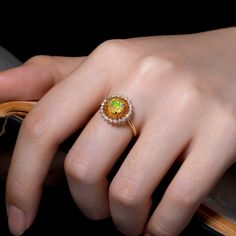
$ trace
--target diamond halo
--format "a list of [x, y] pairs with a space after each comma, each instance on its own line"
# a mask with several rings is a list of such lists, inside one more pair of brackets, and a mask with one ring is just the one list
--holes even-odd
[[126, 122], [129, 120], [132, 114], [133, 110], [133, 106], [131, 102], [128, 98], [118, 94], [114, 94], [104, 99], [100, 106], [100, 112], [104, 120], [112, 124], [118, 124], [118, 125]]

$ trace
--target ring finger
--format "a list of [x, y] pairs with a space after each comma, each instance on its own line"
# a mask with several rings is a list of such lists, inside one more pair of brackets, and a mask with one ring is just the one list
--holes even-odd
[[[84, 213], [89, 217], [95, 219], [100, 219], [105, 217], [109, 214], [108, 185], [107, 176], [115, 163], [127, 146], [133, 136], [132, 131], [128, 125], [112, 125], [102, 119], [98, 111], [87, 125], [70, 151], [66, 159], [65, 166], [71, 192], [77, 204]], [[126, 89], [124, 94], [128, 94], [132, 101], [135, 101], [134, 107], [141, 111], [138, 98], [131, 90]], [[141, 127], [141, 120], [143, 120], [142, 115], [137, 116], [134, 114], [131, 118], [137, 127]], [[121, 92], [122, 92], [122, 89], [116, 89]]]

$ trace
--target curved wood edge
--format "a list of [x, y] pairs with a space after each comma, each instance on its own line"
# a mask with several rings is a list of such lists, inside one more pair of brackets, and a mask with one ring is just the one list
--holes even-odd
[[211, 228], [224, 235], [229, 236], [235, 236], [236, 234], [236, 224], [225, 218], [224, 216], [220, 215], [205, 205], [203, 203], [199, 208], [197, 212], [197, 215], [200, 220]]
[[0, 117], [5, 117], [10, 115], [14, 115], [15, 112], [17, 114], [15, 115], [20, 115], [21, 112], [24, 117], [32, 108], [36, 103], [37, 102], [31, 101], [10, 101], [12, 102], [7, 102], [0, 104]]

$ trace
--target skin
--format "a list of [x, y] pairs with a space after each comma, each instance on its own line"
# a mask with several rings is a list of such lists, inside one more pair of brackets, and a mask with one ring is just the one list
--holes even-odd
[[[7, 180], [6, 198], [10, 229], [13, 234], [18, 235], [25, 231], [32, 223], [36, 214], [44, 180], [59, 144], [79, 128], [86, 125], [84, 129], [65, 159], [65, 170], [72, 195], [79, 208], [88, 217], [96, 220], [111, 216], [118, 229], [126, 235], [161, 235], [165, 236], [178, 235], [188, 223], [202, 201], [226, 170], [235, 162], [236, 146], [236, 27], [188, 35], [147, 37], [122, 40], [110, 40], [97, 47], [88, 57], [78, 58], [69, 58], [40, 56], [34, 57], [20, 67], [0, 73], [1, 102], [14, 99], [40, 100], [23, 122], [13, 155]], [[140, 133], [137, 140], [110, 184], [107, 179], [108, 174], [132, 138], [132, 132], [128, 126], [115, 127], [105, 122], [97, 111], [100, 104], [105, 97], [114, 93], [119, 93], [129, 97], [133, 104], [135, 110], [132, 120]], [[149, 215], [152, 193], [183, 150], [185, 154], [180, 168], [167, 188], [163, 197], [153, 214]]]

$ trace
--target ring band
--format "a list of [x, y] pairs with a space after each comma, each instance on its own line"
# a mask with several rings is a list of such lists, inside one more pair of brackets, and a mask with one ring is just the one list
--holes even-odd
[[133, 113], [133, 106], [131, 102], [128, 98], [118, 94], [115, 94], [111, 96], [104, 99], [100, 106], [100, 112], [105, 121], [106, 121], [111, 124], [117, 125], [121, 125], [125, 123], [127, 123], [131, 129], [134, 137], [138, 134], [137, 130], [130, 118]]
[[138, 133], [136, 128], [132, 121], [129, 119], [127, 119], [127, 122], [131, 129], [133, 133], [134, 138], [137, 134]]

